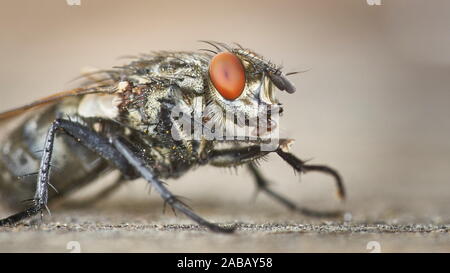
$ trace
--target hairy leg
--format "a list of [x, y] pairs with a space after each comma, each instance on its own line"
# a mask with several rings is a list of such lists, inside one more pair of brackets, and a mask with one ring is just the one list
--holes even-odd
[[260, 190], [289, 209], [300, 213], [307, 216], [316, 217], [325, 217], [329, 218], [340, 217], [343, 215], [343, 211], [318, 211], [296, 205], [293, 201], [291, 201], [287, 198], [273, 190], [269, 187], [269, 183], [256, 166], [252, 163], [248, 163], [247, 166], [254, 177], [259, 191]]
[[341, 177], [339, 173], [335, 170], [327, 166], [321, 165], [312, 165], [306, 164], [301, 160], [296, 157], [292, 154], [286, 152], [279, 148], [276, 152], [282, 158], [291, 166], [297, 171], [304, 173], [312, 171], [320, 172], [326, 174], [331, 175], [335, 180], [338, 191], [338, 197], [343, 200], [346, 198], [346, 193], [344, 185]]
[[153, 171], [150, 166], [147, 165], [144, 160], [137, 155], [133, 150], [132, 144], [121, 138], [117, 138], [113, 140], [113, 144], [117, 149], [128, 161], [145, 180], [149, 182], [154, 189], [159, 193], [163, 200], [167, 203], [173, 208], [181, 212], [199, 224], [204, 226], [215, 232], [229, 233], [234, 231], [234, 228], [228, 227], [222, 227], [216, 224], [209, 222], [193, 212], [188, 206], [183, 203], [166, 188], [163, 183], [155, 176]]
[[0, 226], [14, 224], [22, 220], [40, 213], [42, 213], [43, 209], [47, 209], [48, 197], [48, 189], [50, 176], [52, 153], [53, 153], [55, 136], [57, 132], [62, 132], [74, 138], [82, 145], [97, 153], [97, 154], [110, 162], [114, 165], [124, 174], [128, 177], [132, 177], [136, 176], [133, 170], [122, 155], [111, 145], [106, 137], [102, 136], [82, 125], [72, 121], [61, 119], [57, 119], [52, 124], [49, 129], [46, 137], [38, 175], [36, 190], [32, 206], [23, 211], [0, 220]]
[[[246, 164], [255, 178], [258, 187], [264, 192], [290, 209], [295, 210], [305, 215], [319, 217], [337, 217], [342, 216], [343, 212], [337, 211], [321, 212], [297, 206], [296, 204], [269, 188], [267, 180], [262, 175], [256, 167], [253, 162], [271, 153], [267, 151], [261, 151], [261, 147], [258, 143], [254, 145], [218, 150], [214, 150], [210, 152], [207, 161], [209, 164], [220, 167], [228, 167]], [[284, 151], [281, 147], [274, 151], [275, 152], [297, 171], [304, 173], [311, 171], [321, 172], [333, 176], [335, 179], [338, 190], [338, 195], [341, 199], [345, 199], [345, 189], [340, 175], [333, 169], [329, 167], [321, 165], [311, 165], [307, 164], [290, 153]]]

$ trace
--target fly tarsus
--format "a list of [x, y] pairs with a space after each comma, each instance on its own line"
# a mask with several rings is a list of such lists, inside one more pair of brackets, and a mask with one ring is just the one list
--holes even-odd
[[13, 225], [23, 220], [31, 217], [36, 215], [42, 211], [42, 207], [38, 205], [28, 208], [23, 211], [10, 216], [6, 218], [0, 220], [0, 226], [6, 226]]
[[169, 200], [165, 200], [171, 207], [181, 212], [199, 224], [206, 227], [212, 231], [222, 233], [232, 233], [236, 230], [234, 226], [224, 227], [218, 225], [210, 222], [201, 217], [194, 212], [187, 206], [182, 202], [175, 197], [171, 196], [173, 197], [169, 197]]
[[310, 171], [314, 171], [324, 173], [333, 176], [335, 180], [338, 191], [338, 197], [342, 200], [346, 200], [346, 191], [341, 177], [339, 173], [335, 170], [327, 166], [321, 165], [312, 165], [306, 164], [295, 156], [293, 154], [285, 152], [280, 149], [276, 151], [278, 155], [297, 171], [305, 173]]
[[259, 170], [253, 163], [249, 163], [247, 166], [254, 177], [258, 190], [260, 190], [289, 209], [291, 210], [310, 217], [325, 218], [336, 218], [344, 216], [344, 212], [339, 210], [333, 211], [319, 211], [303, 207], [298, 206], [292, 201], [277, 192], [273, 190], [269, 187], [269, 183]]

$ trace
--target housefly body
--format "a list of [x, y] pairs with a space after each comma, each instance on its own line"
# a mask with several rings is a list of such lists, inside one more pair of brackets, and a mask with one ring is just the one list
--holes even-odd
[[31, 113], [0, 145], [0, 187], [1, 201], [20, 212], [0, 220], [0, 226], [14, 224], [47, 210], [47, 205], [57, 198], [64, 196], [90, 183], [110, 169], [118, 169], [122, 175], [106, 192], [110, 191], [124, 181], [143, 177], [159, 194], [166, 203], [201, 225], [218, 232], [231, 232], [234, 228], [209, 222], [195, 213], [168, 190], [162, 180], [179, 177], [191, 169], [204, 165], [223, 167], [247, 166], [259, 189], [288, 208], [310, 216], [335, 217], [340, 215], [340, 211], [321, 212], [298, 206], [270, 188], [258, 168], [256, 161], [274, 152], [298, 172], [316, 171], [331, 175], [336, 180], [339, 197], [345, 198], [345, 191], [339, 174], [328, 166], [307, 164], [288, 151], [292, 140], [278, 138], [279, 118], [283, 108], [275, 96], [276, 90], [294, 93], [296, 89], [279, 67], [267, 61], [259, 55], [239, 45], [231, 46], [222, 43], [204, 41], [211, 48], [195, 52], [172, 52], [162, 51], [136, 57], [129, 64], [109, 70], [99, 71], [85, 75], [88, 82], [80, 88], [55, 94], [21, 107], [0, 114], [0, 121], [4, 122], [14, 117]]

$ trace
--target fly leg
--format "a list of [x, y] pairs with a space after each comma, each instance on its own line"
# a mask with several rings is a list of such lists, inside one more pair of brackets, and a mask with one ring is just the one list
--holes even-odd
[[109, 143], [109, 139], [76, 122], [62, 119], [57, 119], [52, 124], [49, 129], [46, 137], [38, 175], [35, 195], [33, 201], [33, 205], [25, 210], [8, 217], [0, 220], [0, 226], [14, 224], [22, 220], [40, 213], [42, 214], [43, 209], [48, 209], [47, 205], [48, 201], [48, 189], [50, 176], [52, 153], [53, 153], [55, 136], [57, 132], [62, 132], [74, 138], [82, 145], [97, 153], [97, 154], [110, 162], [124, 174], [128, 177], [134, 177], [136, 176], [133, 170], [122, 155]]
[[[271, 152], [267, 151], [262, 151], [260, 145], [256, 144], [245, 147], [229, 148], [231, 149], [214, 150], [209, 153], [208, 158], [205, 163], [220, 167], [228, 167], [240, 165], [246, 163], [256, 180], [257, 186], [264, 192], [290, 209], [297, 211], [308, 216], [321, 217], [335, 217], [342, 216], [343, 212], [337, 211], [321, 212], [298, 206], [278, 193], [269, 188], [267, 180], [262, 175], [256, 167], [253, 162], [265, 156]], [[297, 171], [301, 172], [316, 171], [331, 175], [335, 178], [338, 189], [338, 194], [341, 199], [345, 199], [345, 189], [340, 175], [334, 170], [329, 167], [321, 165], [309, 165], [305, 163], [291, 154], [283, 151], [281, 146], [273, 152], [275, 152]]]
[[306, 164], [301, 160], [292, 154], [284, 151], [281, 149], [279, 149], [276, 151], [278, 155], [297, 171], [305, 173], [307, 172], [314, 171], [319, 172], [330, 175], [335, 179], [338, 191], [338, 196], [341, 200], [345, 200], [346, 194], [345, 188], [341, 177], [339, 173], [335, 170], [327, 166], [323, 165], [312, 165]]
[[316, 217], [322, 217], [331, 218], [343, 216], [341, 211], [318, 211], [303, 207], [300, 207], [293, 202], [282, 195], [273, 190], [269, 187], [269, 183], [254, 163], [248, 163], [247, 166], [254, 177], [258, 190], [260, 190], [289, 209], [300, 213], [307, 216]]
[[186, 205], [179, 200], [164, 186], [163, 182], [158, 179], [154, 174], [153, 170], [147, 165], [145, 161], [136, 154], [133, 150], [132, 144], [122, 138], [116, 138], [113, 140], [113, 144], [120, 153], [128, 160], [129, 164], [133, 166], [140, 175], [142, 177], [151, 184], [152, 187], [160, 194], [164, 201], [164, 202], [169, 204], [172, 208], [176, 209], [184, 214], [191, 219], [199, 224], [204, 226], [215, 232], [230, 233], [234, 231], [234, 228], [228, 227], [222, 227], [216, 224], [210, 222], [204, 219], [196, 214]]

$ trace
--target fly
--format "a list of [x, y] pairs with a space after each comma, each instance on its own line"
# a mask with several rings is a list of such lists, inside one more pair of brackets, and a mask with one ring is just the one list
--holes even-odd
[[[274, 152], [297, 171], [303, 173], [311, 171], [322, 172], [335, 178], [340, 199], [345, 199], [345, 190], [340, 175], [332, 168], [322, 165], [307, 164], [288, 151], [292, 140], [279, 138], [277, 131], [283, 107], [274, 94], [276, 89], [292, 94], [296, 89], [279, 67], [267, 61], [259, 55], [239, 45], [232, 46], [221, 43], [204, 41], [213, 48], [194, 52], [171, 52], [163, 51], [137, 57], [127, 65], [86, 75], [87, 84], [82, 87], [50, 96], [0, 114], [2, 122], [26, 113], [34, 114], [9, 134], [0, 147], [0, 192], [3, 202], [18, 210], [16, 214], [0, 220], [0, 226], [11, 225], [48, 210], [48, 204], [90, 183], [109, 170], [118, 169], [121, 175], [113, 185], [102, 192], [110, 192], [127, 180], [143, 178], [159, 193], [164, 202], [201, 225], [218, 232], [232, 232], [234, 227], [219, 225], [206, 220], [194, 212], [167, 189], [162, 180], [179, 177], [198, 166], [234, 167], [244, 165], [249, 169], [259, 189], [288, 208], [309, 216], [326, 217], [341, 216], [341, 211], [317, 211], [299, 206], [271, 189], [258, 168], [257, 161]], [[23, 176], [24, 170], [38, 177]], [[23, 200], [29, 200], [26, 206], [19, 206]], [[58, 171], [52, 171], [55, 164]]]

